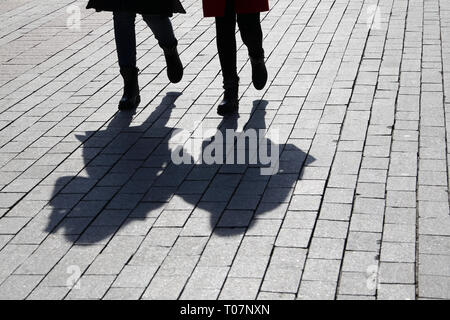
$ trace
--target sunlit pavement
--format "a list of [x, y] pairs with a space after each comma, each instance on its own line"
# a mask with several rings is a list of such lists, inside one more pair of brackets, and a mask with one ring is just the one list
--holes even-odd
[[[216, 48], [214, 19], [202, 19], [201, 0], [183, 0], [188, 15], [175, 15], [173, 21], [186, 74], [181, 84], [168, 84], [163, 54], [147, 26], [139, 18], [137, 28], [142, 103], [134, 113], [116, 113], [122, 89], [114, 43], [111, 14], [84, 10], [86, 1], [60, 0], [4, 0], [0, 2], [0, 254], [0, 299], [391, 299], [450, 298], [450, 238], [448, 154], [450, 107], [450, 1], [442, 0], [271, 0], [271, 11], [262, 15], [270, 85], [258, 92], [251, 86], [251, 67], [244, 47], [239, 50], [240, 86], [240, 117], [223, 120], [215, 113], [222, 94], [221, 77]], [[202, 163], [198, 160], [177, 164], [173, 163], [173, 132], [187, 132], [187, 141], [202, 140], [202, 132], [222, 133], [227, 129], [243, 133], [259, 130], [280, 152], [278, 170], [267, 176], [251, 161], [239, 164]]]

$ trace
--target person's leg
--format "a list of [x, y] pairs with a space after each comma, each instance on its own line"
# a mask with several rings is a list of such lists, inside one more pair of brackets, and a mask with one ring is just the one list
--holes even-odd
[[144, 14], [143, 18], [152, 31], [159, 44], [161, 48], [171, 48], [177, 46], [178, 42], [175, 36], [172, 24], [169, 17], [161, 15], [150, 15]]
[[252, 14], [239, 14], [237, 19], [242, 39], [248, 50], [252, 67], [252, 77], [253, 83], [256, 89], [260, 90], [264, 88], [267, 82], [267, 77], [268, 77], [264, 59], [263, 36], [260, 19], [260, 13], [254, 13]]
[[120, 71], [124, 81], [124, 92], [119, 104], [119, 110], [127, 110], [135, 108], [139, 105], [140, 101], [138, 78], [138, 70], [136, 67], [136, 48], [135, 25], [135, 14], [130, 12], [114, 12], [113, 14], [115, 37], [117, 51]]
[[252, 14], [238, 14], [237, 19], [240, 31], [241, 37], [244, 43], [247, 47], [249, 52], [249, 56], [256, 59], [264, 57], [263, 40], [263, 35], [260, 20], [260, 13], [254, 13]]
[[236, 29], [236, 16], [234, 6], [234, 0], [227, 0], [226, 4], [225, 15], [222, 17], [216, 17], [216, 39], [218, 51], [224, 82], [224, 86], [237, 84], [239, 80], [237, 72], [237, 48], [235, 35]]
[[237, 71], [237, 48], [235, 35], [236, 25], [236, 17], [234, 0], [227, 0], [226, 4], [225, 15], [222, 17], [216, 17], [216, 38], [219, 58], [222, 72], [224, 88], [225, 91], [223, 101], [219, 104], [217, 112], [222, 116], [236, 112], [238, 109], [238, 97], [239, 79]]
[[150, 28], [158, 42], [159, 46], [163, 49], [167, 66], [167, 73], [169, 80], [173, 83], [177, 83], [182, 80], [183, 74], [183, 66], [178, 53], [177, 48], [178, 42], [175, 36], [172, 24], [168, 16], [158, 15], [143, 15], [144, 20]]
[[115, 39], [119, 63], [119, 67], [136, 67], [136, 46], [135, 23], [135, 13], [127, 12], [114, 12], [113, 15], [114, 25]]

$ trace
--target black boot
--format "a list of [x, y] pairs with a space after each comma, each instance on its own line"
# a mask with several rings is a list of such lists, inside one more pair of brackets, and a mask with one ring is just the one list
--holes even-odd
[[170, 48], [163, 48], [164, 52], [164, 54], [167, 66], [167, 74], [169, 79], [171, 83], [176, 83], [180, 82], [183, 76], [183, 66], [178, 53], [177, 48], [175, 45], [174, 47]]
[[217, 113], [222, 116], [225, 116], [233, 114], [238, 112], [239, 107], [238, 94], [238, 89], [239, 87], [237, 84], [230, 86], [225, 86], [224, 98], [217, 108]]
[[262, 90], [265, 86], [267, 82], [268, 76], [267, 70], [265, 64], [264, 57], [258, 58], [254, 58], [250, 57], [250, 59], [252, 67], [252, 79], [254, 87], [258, 90]]
[[126, 68], [121, 68], [120, 72], [124, 80], [124, 92], [122, 97], [119, 103], [119, 110], [128, 110], [136, 108], [140, 104], [140, 99], [138, 79], [138, 71], [140, 70], [135, 67], [124, 67]]

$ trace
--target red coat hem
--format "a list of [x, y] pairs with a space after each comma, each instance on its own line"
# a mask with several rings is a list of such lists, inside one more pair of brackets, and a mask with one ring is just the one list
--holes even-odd
[[[242, 14], [257, 13], [269, 11], [269, 0], [235, 0], [235, 12], [238, 14]], [[226, 0], [203, 0], [203, 9], [204, 17], [221, 17], [225, 15]]]

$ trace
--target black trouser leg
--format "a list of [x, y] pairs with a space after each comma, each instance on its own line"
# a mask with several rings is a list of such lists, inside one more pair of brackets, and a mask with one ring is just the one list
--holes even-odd
[[176, 38], [174, 34], [174, 30], [169, 17], [161, 15], [149, 15], [145, 14], [147, 15], [143, 15], [143, 18], [152, 31], [159, 44], [163, 48], [171, 48], [176, 47], [178, 43]]
[[136, 46], [135, 23], [135, 13], [127, 12], [114, 12], [113, 15], [114, 25], [115, 39], [118, 57], [119, 65], [122, 68], [129, 68], [136, 67]]
[[[136, 67], [136, 46], [135, 23], [136, 14], [131, 12], [113, 12], [114, 22], [115, 39], [116, 43], [119, 65], [121, 68], [128, 67]], [[175, 37], [172, 25], [169, 17], [158, 15], [143, 15], [143, 18], [154, 34], [160, 46], [164, 48], [172, 48], [177, 46], [177, 40]]]
[[239, 80], [237, 72], [237, 50], [235, 34], [236, 30], [236, 17], [233, 0], [227, 0], [225, 14], [223, 17], [217, 17], [216, 20], [217, 46], [224, 82], [224, 86], [227, 87], [233, 86], [238, 84]]
[[244, 43], [247, 47], [249, 52], [249, 56], [256, 59], [262, 58], [264, 57], [263, 42], [263, 35], [261, 27], [260, 18], [260, 13], [254, 13], [252, 14], [237, 14], [237, 21], [239, 26], [241, 37]]
[[174, 34], [173, 27], [170, 20], [168, 16], [158, 15], [143, 15], [143, 18], [152, 31], [155, 37], [158, 41], [159, 45], [164, 51], [167, 67], [167, 73], [169, 80], [173, 83], [177, 83], [182, 80], [183, 74], [183, 66], [178, 53], [177, 48], [178, 42]]

